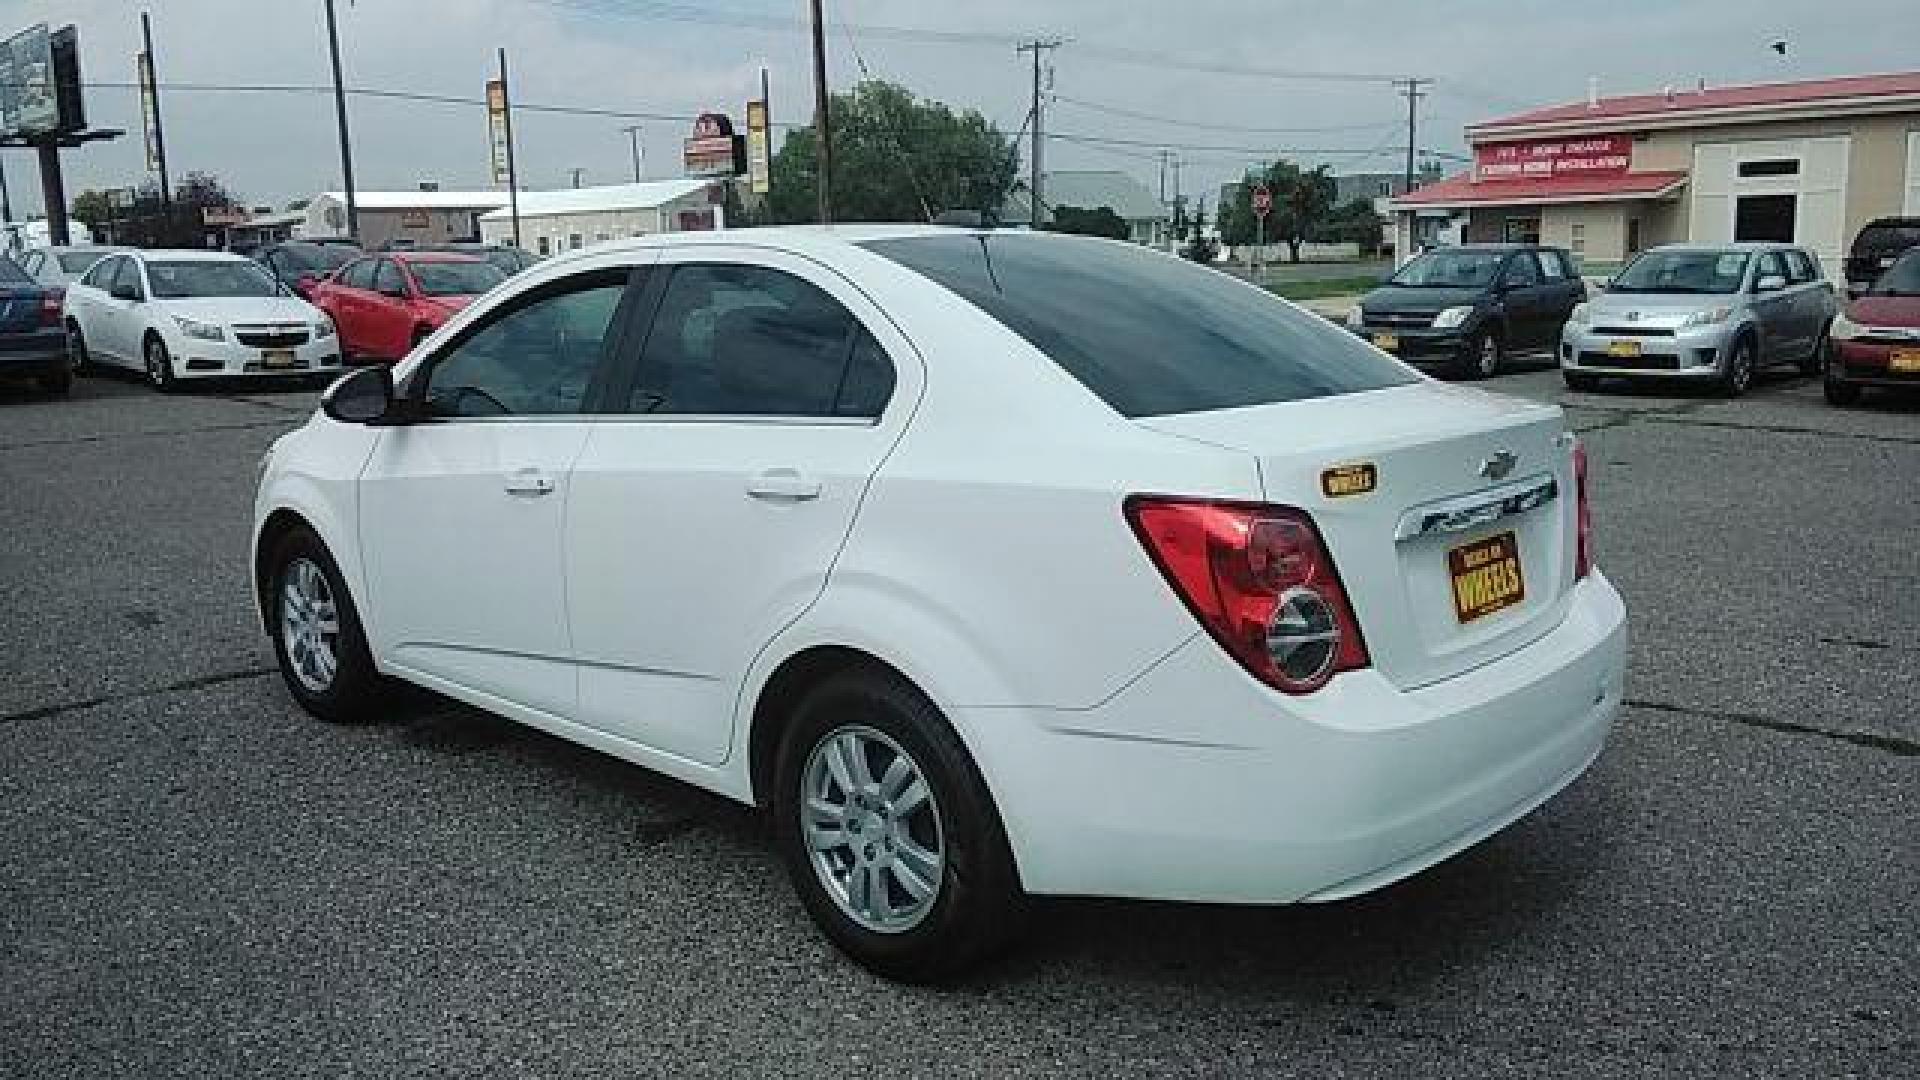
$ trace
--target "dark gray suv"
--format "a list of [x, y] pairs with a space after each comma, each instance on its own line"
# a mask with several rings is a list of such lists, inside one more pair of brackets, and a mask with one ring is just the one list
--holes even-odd
[[1570, 255], [1561, 248], [1515, 244], [1471, 244], [1430, 250], [1409, 261], [1362, 300], [1346, 317], [1349, 329], [1408, 362], [1436, 361], [1454, 365], [1471, 379], [1496, 375], [1510, 353], [1553, 348], [1570, 313], [1587, 295]]

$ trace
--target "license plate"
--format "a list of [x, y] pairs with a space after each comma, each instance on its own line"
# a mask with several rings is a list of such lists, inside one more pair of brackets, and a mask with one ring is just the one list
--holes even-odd
[[1387, 334], [1378, 334], [1373, 336], [1373, 343], [1382, 350], [1391, 351], [1398, 348], [1399, 342], [1397, 335]]
[[1517, 604], [1525, 598], [1524, 586], [1515, 533], [1508, 532], [1451, 549], [1448, 556], [1456, 614], [1460, 622], [1464, 624]]
[[1920, 349], [1908, 348], [1895, 348], [1889, 353], [1888, 369], [1892, 372], [1920, 372]]
[[296, 360], [296, 354], [294, 350], [277, 350], [271, 349], [262, 351], [262, 366], [266, 368], [286, 368], [295, 366]]
[[1639, 358], [1642, 354], [1642, 343], [1635, 341], [1615, 341], [1608, 344], [1607, 351], [1608, 356], [1622, 358]]

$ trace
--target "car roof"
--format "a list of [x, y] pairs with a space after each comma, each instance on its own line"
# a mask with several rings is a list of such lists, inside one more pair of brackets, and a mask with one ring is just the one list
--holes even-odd
[[712, 231], [671, 232], [614, 240], [560, 253], [546, 260], [542, 266], [562, 265], [586, 258], [625, 251], [716, 246], [740, 246], [772, 248], [801, 254], [828, 255], [874, 241], [923, 237], [988, 236], [1020, 238], [1024, 241], [1053, 242], [1085, 241], [1087, 237], [1022, 229], [985, 229], [910, 223], [837, 223], [830, 225], [799, 225], [755, 227]]
[[476, 255], [458, 251], [432, 250], [387, 251], [380, 255], [402, 262], [484, 263], [485, 260]]
[[254, 261], [245, 256], [229, 252], [186, 249], [151, 249], [132, 252], [148, 261], [185, 262], [237, 262], [250, 263]]
[[1800, 246], [1794, 243], [1765, 241], [1761, 242], [1742, 242], [1712, 243], [1677, 243], [1661, 245], [1646, 250], [1649, 251], [1690, 251], [1713, 252], [1758, 252], [1793, 249]]
[[129, 247], [118, 245], [70, 244], [68, 245], [50, 245], [40, 249], [54, 254], [67, 253], [91, 253], [96, 252], [104, 254], [133, 250]]

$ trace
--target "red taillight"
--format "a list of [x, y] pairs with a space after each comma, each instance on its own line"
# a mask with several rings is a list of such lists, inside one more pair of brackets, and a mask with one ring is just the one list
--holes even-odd
[[1591, 515], [1588, 488], [1588, 470], [1587, 455], [1583, 444], [1576, 440], [1573, 447], [1573, 462], [1576, 497], [1576, 561], [1575, 572], [1576, 580], [1585, 578], [1591, 570]]
[[50, 289], [43, 293], [40, 311], [40, 325], [45, 326], [57, 326], [61, 324], [64, 289]]
[[1360, 629], [1332, 560], [1310, 517], [1304, 511], [1286, 507], [1135, 496], [1127, 501], [1126, 514], [1149, 555], [1202, 625], [1243, 667], [1266, 684], [1289, 694], [1307, 694], [1323, 686], [1336, 672], [1366, 667], [1370, 662]]

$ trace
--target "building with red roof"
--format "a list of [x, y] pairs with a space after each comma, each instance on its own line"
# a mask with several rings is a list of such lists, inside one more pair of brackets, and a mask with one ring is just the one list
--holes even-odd
[[1920, 71], [1759, 85], [1673, 89], [1551, 106], [1471, 125], [1465, 131], [1474, 156], [1472, 168], [1395, 199], [1397, 249], [1406, 254], [1438, 239], [1468, 242], [1526, 241], [1565, 246], [1593, 267], [1616, 265], [1640, 250], [1665, 243], [1771, 240], [1800, 243], [1820, 256], [1830, 274], [1838, 276], [1847, 245], [1865, 224], [1880, 216], [1920, 215]]

